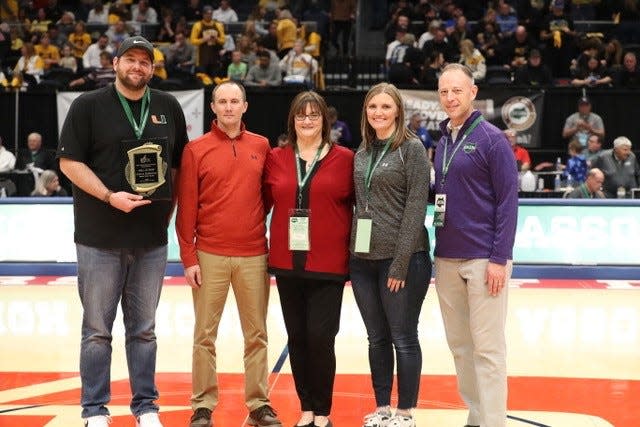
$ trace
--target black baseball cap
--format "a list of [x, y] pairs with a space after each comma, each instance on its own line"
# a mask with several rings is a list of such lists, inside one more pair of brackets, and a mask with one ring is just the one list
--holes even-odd
[[154, 48], [152, 44], [145, 38], [141, 36], [134, 36], [125, 39], [121, 43], [116, 53], [116, 57], [120, 57], [129, 50], [134, 48], [143, 50], [148, 54], [153, 64], [154, 58]]

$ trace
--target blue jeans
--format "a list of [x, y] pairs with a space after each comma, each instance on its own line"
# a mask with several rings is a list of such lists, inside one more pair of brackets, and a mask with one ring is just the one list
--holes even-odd
[[430, 258], [427, 252], [417, 252], [412, 255], [404, 287], [397, 292], [392, 292], [387, 288], [388, 272], [393, 259], [367, 260], [352, 255], [350, 261], [350, 270], [353, 292], [367, 331], [369, 344], [369, 360], [372, 380], [377, 407], [390, 405], [394, 368], [394, 347], [398, 368], [398, 409], [408, 409], [416, 407], [422, 366], [422, 357], [418, 334], [418, 321], [422, 306], [430, 281], [432, 268]]
[[153, 402], [159, 398], [155, 382], [156, 349], [155, 320], [167, 259], [167, 247], [131, 249], [102, 249], [77, 244], [78, 274], [78, 291], [83, 308], [82, 335], [80, 357], [80, 372], [82, 385], [81, 400], [83, 418], [109, 414], [106, 404], [110, 401], [110, 381], [112, 329], [118, 304], [121, 300], [126, 339], [125, 346], [132, 395], [131, 410], [136, 417], [148, 412], [158, 412], [158, 406]]

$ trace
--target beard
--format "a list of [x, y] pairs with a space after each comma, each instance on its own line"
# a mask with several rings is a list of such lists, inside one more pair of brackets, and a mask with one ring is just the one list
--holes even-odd
[[152, 77], [152, 73], [148, 76], [142, 76], [137, 81], [133, 79], [127, 74], [121, 71], [117, 70], [116, 71], [117, 78], [125, 88], [135, 91], [143, 89], [148, 83]]

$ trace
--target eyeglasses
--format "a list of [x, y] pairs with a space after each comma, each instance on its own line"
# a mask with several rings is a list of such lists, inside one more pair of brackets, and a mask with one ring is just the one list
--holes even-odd
[[312, 113], [310, 114], [295, 114], [295, 120], [301, 122], [305, 120], [307, 117], [311, 121], [316, 121], [320, 119], [322, 114], [318, 113]]

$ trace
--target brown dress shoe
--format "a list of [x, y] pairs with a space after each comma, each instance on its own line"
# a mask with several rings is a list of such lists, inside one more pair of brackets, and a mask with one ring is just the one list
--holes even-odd
[[210, 427], [213, 425], [211, 417], [213, 412], [207, 408], [202, 407], [196, 409], [191, 417], [189, 427]]
[[250, 412], [250, 415], [248, 421], [248, 425], [259, 426], [269, 426], [282, 427], [282, 423], [277, 417], [276, 412], [268, 405], [264, 405]]

